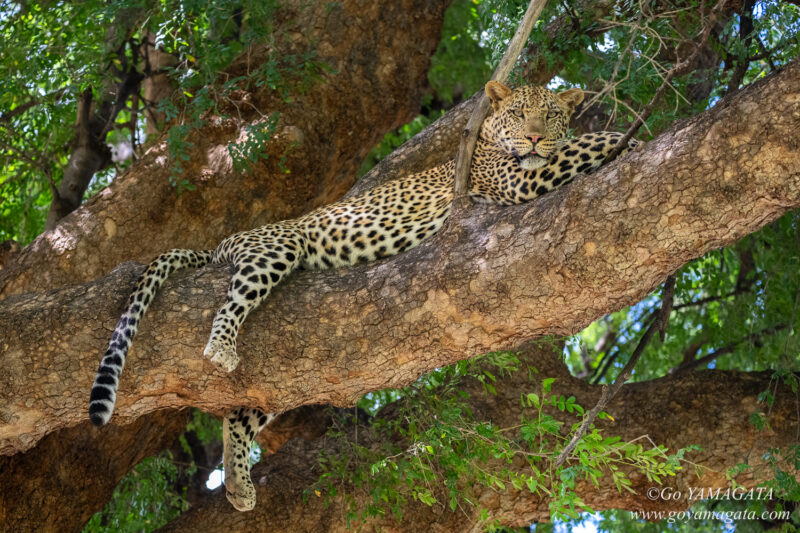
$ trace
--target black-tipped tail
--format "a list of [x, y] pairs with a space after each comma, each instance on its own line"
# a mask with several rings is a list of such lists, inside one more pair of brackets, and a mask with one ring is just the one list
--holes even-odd
[[100, 364], [91, 392], [89, 408], [89, 416], [94, 426], [102, 426], [110, 420], [114, 408], [119, 381], [128, 351], [138, 329], [139, 323], [161, 285], [173, 271], [187, 267], [202, 267], [211, 261], [213, 252], [175, 249], [165, 253], [156, 258], [142, 274], [138, 280], [137, 287], [128, 300], [127, 308], [118, 321], [107, 350]]
[[[98, 372], [93, 386], [91, 392], [89, 410], [89, 415], [90, 419], [95, 426], [101, 426], [107, 423], [110, 419], [114, 406], [118, 380], [113, 368], [106, 364], [109, 358], [108, 355], [112, 350], [110, 347]], [[121, 365], [119, 369], [121, 372]]]
[[110, 418], [110, 412], [104, 415], [97, 411], [93, 412], [96, 408], [94, 406], [90, 406], [90, 412], [89, 416], [91, 421], [94, 426], [100, 427], [106, 424]]

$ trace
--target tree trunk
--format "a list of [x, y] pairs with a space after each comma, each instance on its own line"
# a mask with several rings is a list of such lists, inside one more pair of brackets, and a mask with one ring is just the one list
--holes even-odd
[[[596, 510], [679, 511], [691, 507], [688, 488], [728, 488], [725, 470], [745, 461], [753, 467], [735, 480], [746, 488], [769, 476], [760, 451], [794, 444], [798, 420], [792, 390], [782, 385], [770, 417], [771, 431], [758, 432], [749, 422], [750, 414], [760, 410], [756, 396], [770, 385], [771, 372], [745, 373], [722, 371], [702, 371], [677, 378], [671, 377], [624, 386], [605, 409], [615, 420], [595, 422], [605, 437], [620, 435], [625, 442], [647, 436], [673, 453], [694, 443], [703, 449], [686, 455], [686, 459], [703, 466], [703, 475], [699, 480], [690, 464], [675, 476], [667, 478], [663, 487], [627, 469], [637, 494], [617, 490], [606, 471], [598, 488], [586, 481], [578, 483], [576, 491], [585, 503]], [[306, 532], [311, 531], [346, 532], [344, 517], [348, 510], [340, 494], [346, 490], [362, 507], [371, 502], [364, 488], [343, 487], [331, 506], [324, 505], [325, 497], [312, 494], [304, 504], [304, 492], [316, 482], [321, 472], [315, 467], [319, 451], [342, 449], [335, 439], [324, 436], [312, 441], [295, 438], [253, 468], [258, 503], [252, 512], [242, 513], [233, 509], [222, 494], [165, 527], [166, 532], [212, 531]], [[535, 521], [550, 521], [549, 498], [511, 488], [499, 491], [471, 483], [469, 489], [477, 506], [462, 505], [454, 513], [449, 510], [443, 487], [431, 486], [439, 502], [430, 507], [414, 500], [404, 508], [401, 523], [392, 515], [366, 523], [364, 531], [383, 531], [484, 532], [479, 517], [479, 506], [488, 510], [490, 518], [508, 526], [526, 526]], [[499, 378], [496, 395], [485, 393], [480, 382], [469, 379], [461, 389], [470, 395], [468, 403], [477, 421], [487, 421], [499, 429], [519, 426], [522, 416], [533, 417], [532, 410], [521, 407], [520, 394], [541, 391], [540, 378], [555, 377], [552, 394], [576, 397], [577, 403], [589, 409], [599, 399], [601, 388], [572, 377], [553, 348], [529, 344], [520, 348], [522, 368], [509, 378]], [[678, 500], [648, 497], [650, 486], [682, 493]], [[565, 423], [561, 428], [569, 428], [577, 417], [548, 408], [545, 412]], [[369, 435], [363, 428], [357, 435], [350, 427], [347, 439], [369, 447]], [[524, 473], [526, 463], [517, 459], [510, 468]], [[532, 376], [524, 369], [527, 363], [539, 371]], [[645, 448], [649, 448], [647, 439], [640, 440]], [[401, 441], [393, 444], [405, 447], [409, 444]]]
[[[144, 321], [120, 385], [115, 422], [126, 423], [156, 409], [193, 405], [213, 413], [244, 404], [278, 412], [309, 403], [351, 404], [367, 391], [406, 384], [430, 369], [544, 335], [573, 333], [604, 314], [638, 301], [687, 260], [733, 242], [800, 205], [800, 133], [794, 124], [800, 111], [800, 64], [793, 63], [781, 72], [746, 89], [707, 112], [677, 125], [630, 156], [535, 202], [517, 207], [477, 206], [458, 225], [406, 254], [379, 263], [319, 273], [300, 273], [278, 288], [246, 322], [239, 339], [240, 369], [228, 376], [202, 360], [201, 354], [215, 309], [223, 299], [230, 271], [224, 265], [180, 273], [166, 283]], [[83, 421], [94, 369], [141, 266], [127, 262], [105, 278], [86, 285], [6, 299], [0, 313], [0, 331], [17, 333], [0, 339], [4, 354], [0, 379], [0, 452], [8, 454], [28, 449], [49, 432]]]
[[[94, 86], [97, 96], [93, 96], [92, 88], [84, 89], [77, 104], [75, 134], [69, 159], [61, 181], [56, 187], [51, 183], [52, 200], [45, 223], [45, 229], [50, 230], [56, 227], [61, 219], [79, 207], [83, 200], [83, 196], [95, 174], [111, 164], [111, 152], [105, 141], [106, 135], [130, 96], [136, 91], [143, 76], [136, 69], [136, 65], [126, 69], [118, 68], [112, 64], [112, 74], [99, 86]], [[105, 55], [123, 60], [120, 64], [126, 63], [124, 51], [131, 34], [143, 12], [142, 8], [132, 7], [118, 12], [113, 23], [105, 28]]]
[[[298, 1], [286, 3], [277, 16], [274, 31], [291, 36], [277, 42], [276, 56], [298, 56], [314, 50], [320, 60], [335, 70], [289, 103], [264, 87], [252, 92], [242, 91], [227, 111], [234, 117], [216, 125], [210, 116], [205, 127], [190, 134], [187, 140], [192, 143], [182, 177], [187, 177], [198, 189], [179, 194], [169, 181], [172, 166], [165, 141], [158, 142], [147, 151], [139, 162], [81, 208], [61, 220], [56, 228], [41, 235], [0, 271], [0, 297], [96, 279], [124, 260], [148, 261], [170, 247], [209, 249], [231, 233], [302, 214], [311, 208], [336, 200], [353, 185], [360, 162], [385, 133], [407, 122], [417, 114], [424, 89], [430, 57], [438, 44], [446, 1], [414, 0], [386, 3], [349, 1], [311, 4]], [[281, 112], [279, 131], [266, 148], [269, 158], [244, 175], [235, 172], [226, 146], [231, 142], [243, 141], [247, 127], [273, 112]], [[235, 77], [269, 59], [269, 50], [255, 49], [227, 70]]]

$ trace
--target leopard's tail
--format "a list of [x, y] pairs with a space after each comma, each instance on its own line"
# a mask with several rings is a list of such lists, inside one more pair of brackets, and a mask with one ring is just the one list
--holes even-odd
[[119, 381], [126, 357], [141, 320], [159, 288], [172, 272], [187, 267], [201, 267], [211, 262], [213, 251], [197, 251], [181, 249], [173, 249], [158, 256], [140, 276], [136, 288], [130, 296], [125, 311], [120, 318], [113, 333], [107, 350], [101, 362], [91, 391], [89, 407], [89, 417], [94, 425], [101, 426], [107, 423], [111, 417], [114, 408]]

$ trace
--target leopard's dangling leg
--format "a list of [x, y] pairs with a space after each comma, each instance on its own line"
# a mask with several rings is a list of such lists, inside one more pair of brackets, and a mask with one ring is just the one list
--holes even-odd
[[248, 511], [254, 508], [256, 500], [256, 493], [251, 479], [249, 458], [252, 441], [261, 430], [274, 419], [277, 415], [250, 408], [238, 408], [227, 414], [223, 420], [223, 463], [225, 474], [226, 497], [238, 511]]
[[239, 361], [236, 351], [236, 342], [240, 326], [247, 316], [270, 292], [272, 288], [300, 265], [305, 253], [305, 238], [300, 232], [292, 228], [275, 224], [232, 236], [222, 242], [217, 250], [218, 261], [228, 261], [234, 263], [235, 269], [229, 285], [225, 304], [218, 311], [213, 322], [211, 334], [203, 355], [217, 366], [229, 372], [235, 369]]

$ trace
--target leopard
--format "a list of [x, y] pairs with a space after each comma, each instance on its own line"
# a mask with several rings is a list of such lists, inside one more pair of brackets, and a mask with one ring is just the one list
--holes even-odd
[[[90, 395], [89, 418], [98, 427], [110, 422], [125, 358], [144, 315], [164, 281], [177, 269], [225, 263], [233, 267], [225, 301], [213, 319], [210, 337], [202, 355], [225, 372], [232, 372], [239, 363], [236, 347], [238, 329], [250, 312], [269, 295], [271, 290], [298, 269], [330, 269], [379, 260], [405, 252], [437, 233], [448, 217], [454, 197], [455, 163], [452, 159], [442, 165], [387, 182], [357, 195], [319, 208], [297, 218], [266, 225], [229, 236], [213, 250], [172, 249], [158, 256], [143, 271], [115, 328], [97, 372]], [[526, 86], [512, 89], [497, 81], [489, 81], [484, 89], [491, 105], [486, 118], [482, 123], [471, 163], [468, 195], [475, 202], [508, 205], [528, 202], [598, 168], [624, 135], [613, 132], [588, 133], [568, 140], [569, 120], [585, 95], [579, 87], [556, 93], [544, 87]], [[257, 496], [250, 475], [249, 455], [253, 438], [278, 415], [243, 406], [223, 416], [223, 463], [227, 499], [239, 511], [252, 510]], [[639, 144], [632, 138], [622, 153]]]

